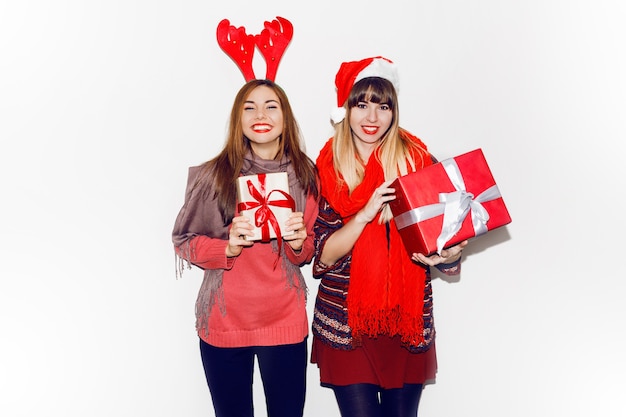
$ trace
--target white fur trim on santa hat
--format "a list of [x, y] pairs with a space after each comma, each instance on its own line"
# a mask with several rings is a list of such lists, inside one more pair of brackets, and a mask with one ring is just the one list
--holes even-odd
[[331, 109], [331, 119], [334, 124], [336, 124], [340, 122], [344, 119], [346, 115], [346, 111], [345, 107], [335, 107]]
[[397, 93], [399, 92], [399, 79], [397, 65], [385, 59], [379, 58], [375, 58], [370, 64], [359, 73], [355, 79], [355, 83], [360, 80], [369, 77], [378, 77], [386, 79], [392, 83]]

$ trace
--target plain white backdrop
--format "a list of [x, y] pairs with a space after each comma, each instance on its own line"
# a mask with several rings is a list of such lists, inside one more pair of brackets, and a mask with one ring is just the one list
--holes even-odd
[[[482, 147], [513, 218], [512, 224], [475, 240], [467, 250], [460, 279], [434, 281], [439, 370], [436, 383], [425, 388], [419, 415], [428, 417], [625, 416], [626, 317], [622, 235], [626, 100], [625, 6], [618, 0], [338, 1], [320, 0], [306, 4], [291, 1], [97, 0], [3, 2], [0, 8], [0, 236], [0, 416], [41, 416], [213, 416], [199, 357], [192, 310], [202, 273], [193, 269], [176, 281], [170, 232], [183, 199], [187, 168], [209, 159], [222, 147], [228, 112], [244, 77], [215, 42], [215, 27], [223, 17], [258, 34], [264, 21], [283, 15], [294, 23], [295, 34], [278, 71], [277, 80], [289, 94], [313, 159], [330, 134], [329, 113], [335, 102], [333, 78], [341, 62], [382, 54], [399, 64], [401, 124], [424, 140], [439, 159]], [[317, 368], [310, 365], [305, 417], [339, 416], [331, 391], [320, 387]], [[260, 384], [256, 380], [257, 416], [265, 416]], [[307, 266], [311, 310], [317, 287]], [[258, 77], [264, 74], [263, 58], [255, 56]]]

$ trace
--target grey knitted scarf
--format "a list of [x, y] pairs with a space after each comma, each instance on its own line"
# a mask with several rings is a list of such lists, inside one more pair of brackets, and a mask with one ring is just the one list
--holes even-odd
[[[193, 188], [201, 171], [201, 166], [189, 168], [189, 174], [184, 204], [177, 217], [172, 234], [173, 243], [180, 251], [182, 256], [176, 255], [176, 277], [182, 277], [183, 270], [192, 268], [189, 260], [195, 249], [192, 239], [197, 236], [204, 235], [214, 238], [227, 240], [230, 225], [224, 226], [221, 219], [216, 201], [211, 190], [212, 182], [206, 180], [203, 184], [209, 190]], [[222, 289], [223, 269], [206, 269], [196, 302], [196, 330], [208, 329], [208, 322], [210, 313], [214, 304], [218, 303], [221, 313], [226, 314], [226, 306]], [[285, 157], [279, 161], [260, 159], [250, 151], [244, 159], [241, 175], [254, 175], [262, 173], [288, 172], [290, 195], [294, 198], [297, 211], [304, 211], [306, 200], [306, 195], [297, 177], [290, 160]], [[287, 285], [295, 287], [297, 281], [305, 299], [307, 291], [305, 282], [299, 266], [291, 263], [282, 249], [280, 263]], [[279, 254], [277, 242], [274, 238], [270, 243], [274, 253]]]

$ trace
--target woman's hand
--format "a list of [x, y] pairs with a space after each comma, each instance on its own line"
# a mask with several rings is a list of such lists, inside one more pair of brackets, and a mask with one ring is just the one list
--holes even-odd
[[290, 215], [286, 223], [287, 231], [292, 231], [294, 233], [283, 236], [282, 239], [288, 243], [294, 251], [298, 251], [302, 249], [303, 244], [307, 237], [307, 231], [304, 222], [304, 216], [303, 212], [294, 212], [290, 214]]
[[363, 208], [358, 211], [352, 218], [339, 229], [334, 232], [326, 241], [318, 260], [325, 265], [334, 265], [339, 259], [347, 254], [353, 247], [367, 225], [374, 220], [385, 204], [395, 199], [395, 189], [388, 186], [394, 181], [393, 179], [382, 183], [379, 187], [376, 188]]
[[244, 247], [252, 246], [254, 242], [245, 239], [245, 236], [254, 236], [253, 227], [250, 223], [248, 218], [244, 216], [238, 216], [233, 218], [230, 229], [228, 243], [226, 247], [226, 257], [236, 257], [241, 253]]
[[389, 185], [395, 180], [391, 179], [383, 183], [377, 188], [375, 190], [365, 206], [356, 214], [355, 218], [359, 221], [366, 223], [373, 221], [386, 203], [396, 198], [394, 188], [389, 188]]
[[463, 248], [468, 244], [468, 240], [466, 240], [456, 245], [441, 251], [441, 255], [438, 254], [434, 254], [430, 256], [426, 256], [423, 254], [413, 253], [412, 258], [414, 261], [422, 263], [426, 265], [433, 266], [440, 264], [448, 264], [452, 263], [456, 261], [461, 257]]

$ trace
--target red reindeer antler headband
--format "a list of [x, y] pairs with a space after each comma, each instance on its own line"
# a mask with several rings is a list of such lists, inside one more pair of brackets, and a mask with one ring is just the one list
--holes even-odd
[[293, 36], [293, 26], [289, 20], [278, 16], [273, 22], [264, 21], [264, 28], [259, 35], [247, 35], [244, 27], [237, 28], [231, 25], [228, 19], [224, 19], [217, 25], [217, 41], [222, 49], [238, 66], [247, 82], [256, 78], [252, 67], [252, 63], [255, 47], [258, 47], [266, 62], [266, 79], [275, 81], [276, 73], [281, 59]]

